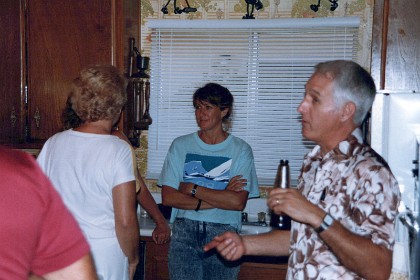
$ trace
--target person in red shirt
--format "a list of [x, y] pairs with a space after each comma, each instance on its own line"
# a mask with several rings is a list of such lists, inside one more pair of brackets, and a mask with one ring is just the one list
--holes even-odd
[[23, 152], [0, 147], [0, 244], [0, 279], [26, 279], [30, 276], [34, 279], [39, 276], [45, 279], [97, 279], [89, 247], [77, 223], [64, 204], [49, 180], [44, 174], [33, 157]]

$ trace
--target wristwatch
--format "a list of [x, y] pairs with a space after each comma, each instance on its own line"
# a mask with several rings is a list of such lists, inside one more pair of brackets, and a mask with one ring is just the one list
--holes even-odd
[[320, 226], [314, 230], [319, 234], [325, 230], [326, 230], [333, 224], [335, 220], [334, 219], [331, 215], [327, 214], [326, 214]]
[[192, 197], [195, 197], [197, 190], [198, 185], [196, 184], [195, 184], [192, 189], [191, 192]]

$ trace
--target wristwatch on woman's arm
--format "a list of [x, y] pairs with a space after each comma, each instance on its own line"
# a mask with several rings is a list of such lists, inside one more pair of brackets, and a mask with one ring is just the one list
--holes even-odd
[[191, 192], [191, 196], [194, 197], [195, 197], [197, 190], [198, 185], [196, 184], [195, 184], [192, 189]]

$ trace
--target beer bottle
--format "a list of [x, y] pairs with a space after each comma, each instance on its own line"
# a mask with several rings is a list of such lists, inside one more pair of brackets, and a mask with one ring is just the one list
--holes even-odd
[[[290, 170], [288, 160], [280, 160], [280, 164], [279, 164], [274, 185], [273, 187], [276, 188], [289, 188], [290, 186]], [[285, 230], [290, 230], [291, 226], [291, 220], [289, 216], [285, 215], [277, 215], [272, 211], [271, 210], [270, 226], [274, 228], [274, 229]]]

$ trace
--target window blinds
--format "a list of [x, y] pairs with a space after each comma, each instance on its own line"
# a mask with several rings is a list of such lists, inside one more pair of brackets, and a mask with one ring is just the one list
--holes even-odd
[[195, 119], [192, 97], [195, 90], [208, 82], [216, 82], [228, 88], [234, 96], [233, 116], [229, 132], [247, 141], [253, 149], [259, 184], [269, 186], [273, 184], [280, 159], [288, 159], [290, 164], [292, 184], [296, 184], [303, 157], [315, 144], [302, 138], [301, 132], [300, 115], [296, 110], [304, 94], [304, 85], [312, 73], [314, 65], [322, 61], [338, 59], [355, 60], [357, 53], [359, 17], [343, 18], [289, 19], [259, 20], [150, 20], [147, 27], [151, 29], [151, 91], [150, 108], [153, 121], [148, 133], [148, 153], [147, 178], [155, 179], [159, 176], [168, 148], [174, 138], [198, 130]]

